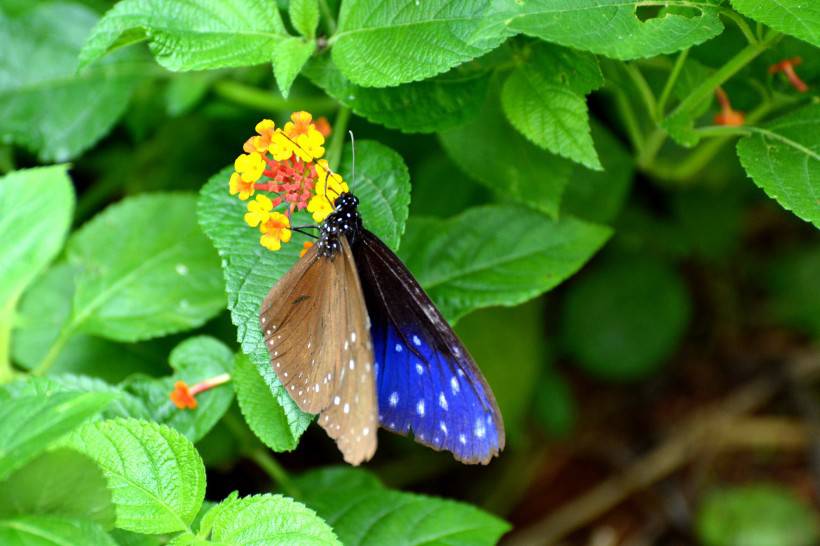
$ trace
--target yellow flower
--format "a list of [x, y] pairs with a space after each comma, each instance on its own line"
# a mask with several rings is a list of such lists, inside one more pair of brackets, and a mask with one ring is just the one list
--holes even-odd
[[315, 222], [320, 223], [334, 210], [329, 199], [322, 195], [315, 195], [309, 201], [306, 210], [311, 213]]
[[312, 122], [312, 117], [310, 113], [302, 111], [291, 114], [291, 121], [286, 123], [284, 127], [284, 133], [294, 142], [299, 146], [294, 147], [294, 152], [304, 161], [311, 161], [324, 155], [325, 151], [323, 146], [325, 139], [323, 135]]
[[253, 136], [248, 139], [243, 146], [243, 150], [248, 153], [256, 153], [263, 154], [267, 152], [270, 145], [272, 135], [275, 129], [275, 125], [273, 121], [269, 119], [263, 119], [254, 127], [259, 136]]
[[341, 193], [349, 192], [349, 187], [339, 174], [330, 171], [327, 161], [322, 159], [315, 164], [317, 179], [314, 191], [315, 195], [308, 203], [307, 210], [312, 213], [313, 220], [320, 223], [332, 212], [335, 201]]
[[291, 240], [290, 219], [285, 215], [278, 212], [273, 212], [265, 222], [259, 225], [263, 234], [260, 239], [260, 244], [266, 248], [273, 251], [280, 250], [282, 242], [287, 243]]
[[250, 153], [248, 154], [242, 154], [237, 157], [234, 164], [236, 170], [245, 182], [255, 182], [260, 178], [265, 168], [265, 162], [259, 153]]
[[255, 227], [267, 221], [271, 216], [271, 212], [273, 205], [270, 199], [266, 196], [261, 194], [256, 196], [255, 200], [248, 203], [247, 207], [248, 211], [244, 216], [245, 221], [250, 227]]
[[271, 137], [271, 142], [268, 148], [275, 161], [284, 161], [290, 158], [294, 152], [294, 143], [280, 130], [276, 130]]
[[229, 183], [229, 189], [230, 195], [234, 195], [239, 194], [239, 198], [244, 201], [254, 194], [254, 182], [245, 182], [238, 173], [234, 172], [231, 176]]

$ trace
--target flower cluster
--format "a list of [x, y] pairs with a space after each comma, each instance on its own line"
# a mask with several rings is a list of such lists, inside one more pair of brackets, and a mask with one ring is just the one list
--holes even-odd
[[325, 138], [331, 131], [324, 117], [314, 121], [309, 112], [295, 112], [283, 127], [277, 128], [274, 122], [268, 119], [261, 120], [255, 128], [257, 134], [249, 138], [243, 145], [244, 153], [238, 156], [234, 163], [235, 172], [231, 176], [229, 182], [229, 192], [244, 201], [249, 201], [244, 219], [249, 226], [260, 229], [260, 244], [270, 250], [279, 250], [282, 244], [290, 241], [292, 234], [292, 216], [295, 211], [307, 210], [316, 222], [322, 222], [332, 210], [335, 199], [342, 193], [350, 190], [341, 176], [332, 171], [323, 156], [325, 152]]

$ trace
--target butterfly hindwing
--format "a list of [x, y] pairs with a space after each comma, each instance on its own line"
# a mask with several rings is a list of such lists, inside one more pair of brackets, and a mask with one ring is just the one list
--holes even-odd
[[461, 342], [401, 261], [372, 233], [364, 230], [354, 252], [372, 325], [371, 332], [377, 369], [377, 382], [379, 421], [383, 427], [401, 434], [413, 433], [416, 440], [433, 448], [451, 451], [458, 460], [468, 463], [486, 463], [503, 449], [505, 441], [503, 422], [492, 393], [476, 365]]

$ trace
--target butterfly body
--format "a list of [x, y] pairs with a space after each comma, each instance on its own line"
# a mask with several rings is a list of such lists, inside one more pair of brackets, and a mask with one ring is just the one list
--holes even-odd
[[363, 226], [356, 196], [345, 192], [336, 199], [333, 212], [321, 223], [319, 240], [273, 288], [261, 307], [260, 320], [273, 369], [301, 410], [319, 414], [318, 423], [335, 439], [347, 462], [357, 464], [372, 457], [376, 447], [376, 428], [380, 426], [400, 434], [412, 434], [415, 440], [438, 450], [448, 450], [461, 462], [485, 464], [503, 449], [505, 440], [503, 422], [492, 393], [469, 353], [407, 268], [385, 244]]

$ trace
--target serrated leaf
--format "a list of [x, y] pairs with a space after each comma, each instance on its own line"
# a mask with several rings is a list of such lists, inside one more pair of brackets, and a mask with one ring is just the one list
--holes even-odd
[[536, 146], [527, 140], [506, 121], [495, 97], [490, 97], [480, 115], [473, 122], [439, 134], [442, 145], [454, 162], [468, 175], [505, 200], [530, 206], [553, 217], [558, 215], [560, 201], [571, 172], [571, 163]]
[[299, 478], [298, 483], [305, 494], [303, 500], [331, 525], [345, 546], [375, 546], [385, 544], [401, 544], [406, 546], [437, 545], [489, 546], [495, 544], [501, 536], [510, 529], [510, 524], [467, 504], [438, 498], [389, 490], [384, 488], [364, 471], [356, 469], [332, 469], [328, 471], [311, 472]]
[[84, 421], [102, 410], [114, 397], [109, 393], [57, 393], [50, 396], [28, 396], [11, 399], [0, 400], [0, 480], [5, 478], [47, 448], [54, 442], [77, 427]]
[[318, 0], [290, 0], [288, 8], [290, 20], [294, 28], [303, 36], [312, 39], [315, 37], [315, 33], [319, 20], [319, 7]]
[[106, 13], [90, 34], [79, 56], [81, 67], [88, 66], [113, 48], [148, 39], [150, 48], [160, 65], [170, 70], [198, 70], [255, 65], [268, 62], [274, 45], [287, 35], [275, 3], [264, 0], [191, 0], [181, 3], [158, 0], [122, 0]]
[[692, 14], [684, 15], [667, 11], [655, 17], [642, 21], [638, 18], [637, 9], [642, 3], [638, 0], [568, 0], [560, 3], [549, 0], [533, 0], [526, 2], [520, 2], [509, 24], [510, 29], [551, 42], [623, 60], [650, 57], [662, 54], [669, 54], [701, 43], [722, 33], [723, 26], [718, 16], [719, 0], [668, 0], [662, 4], [669, 8], [687, 8]]
[[188, 529], [204, 500], [205, 486], [205, 469], [195, 448], [185, 437], [170, 427], [136, 419], [114, 419], [86, 424], [71, 435], [65, 442], [67, 446], [84, 453], [96, 461], [106, 476], [116, 509], [116, 527], [123, 529], [146, 534], [169, 533]]
[[198, 536], [210, 538], [204, 544], [234, 545], [261, 544], [273, 546], [287, 546], [293, 544], [313, 546], [342, 546], [333, 531], [314, 511], [291, 499], [280, 495], [257, 495], [239, 498], [234, 494], [208, 511], [203, 518]]
[[82, 519], [53, 516], [44, 516], [27, 515], [0, 519], [0, 542], [5, 546], [64, 546], [68, 544], [104, 546], [117, 546], [116, 542], [96, 523]]
[[820, 132], [816, 131], [820, 123], [820, 105], [812, 104], [775, 120], [740, 140], [737, 145], [737, 152], [744, 169], [757, 185], [782, 206], [820, 229]]
[[292, 37], [287, 37], [278, 42], [273, 48], [272, 57], [273, 69], [278, 87], [283, 97], [287, 98], [293, 82], [316, 49], [316, 43], [313, 41], [307, 41], [302, 38]]
[[170, 353], [169, 362], [175, 372], [172, 376], [159, 379], [140, 377], [127, 382], [125, 388], [143, 402], [144, 406], [149, 409], [153, 421], [170, 426], [182, 433], [192, 442], [197, 442], [217, 423], [228, 409], [233, 399], [233, 390], [229, 384], [223, 384], [196, 395], [197, 405], [196, 409], [181, 409], [176, 407], [169, 398], [176, 382], [181, 380], [190, 386], [222, 374], [230, 373], [233, 367], [234, 355], [228, 347], [217, 339], [206, 336], [191, 337], [181, 343]]
[[69, 228], [75, 202], [74, 191], [65, 165], [16, 171], [0, 178], [0, 254], [3, 258], [0, 262], [0, 309], [4, 309], [17, 299], [23, 291], [60, 251]]
[[595, 170], [602, 170], [590, 133], [589, 116], [584, 94], [601, 85], [603, 80], [595, 58], [590, 55], [551, 45], [536, 45], [527, 63], [515, 69], [506, 80], [501, 91], [501, 101], [506, 115], [514, 127], [536, 145]]
[[484, 101], [490, 77], [485, 71], [468, 70], [457, 67], [442, 75], [421, 81], [388, 88], [371, 88], [355, 85], [341, 73], [328, 55], [312, 58], [303, 73], [314, 83], [358, 115], [378, 124], [407, 133], [427, 133], [449, 129], [465, 122], [476, 115]]
[[452, 321], [478, 308], [499, 305], [511, 306], [522, 303], [552, 288], [577, 271], [607, 240], [611, 232], [608, 228], [584, 222], [564, 214], [558, 222], [526, 207], [506, 205], [493, 205], [469, 209], [460, 215], [447, 220], [411, 219], [401, 250], [406, 263], [445, 316]]
[[293, 450], [298, 443], [298, 436], [294, 435], [291, 429], [286, 415], [272, 392], [281, 387], [269, 384], [260, 374], [257, 368], [246, 355], [238, 355], [235, 364], [233, 376], [233, 382], [240, 409], [249, 427], [262, 442], [276, 452]]
[[115, 519], [114, 508], [105, 478], [95, 462], [85, 455], [66, 448], [60, 448], [43, 453], [16, 471], [8, 478], [0, 483], [0, 517], [17, 516], [28, 514], [75, 517], [93, 521], [106, 528], [112, 527]]
[[427, 79], [493, 50], [511, 34], [504, 25], [504, 13], [493, 0], [446, 0], [438, 2], [418, 2], [414, 0], [366, 0], [357, 2], [344, 2], [340, 10], [338, 31], [331, 39], [333, 60], [346, 77], [359, 86], [383, 87]]
[[131, 56], [116, 56], [90, 70], [76, 74], [76, 59], [85, 38], [97, 19], [96, 15], [86, 7], [67, 3], [43, 3], [19, 16], [0, 14], [0, 43], [11, 44], [0, 58], [0, 135], [5, 140], [21, 144], [37, 155], [41, 161], [64, 161], [75, 157], [95, 143], [108, 132], [125, 110], [135, 85], [145, 77], [145, 67]]
[[820, 48], [820, 6], [815, 2], [807, 2], [799, 0], [731, 0], [732, 7], [742, 14], [754, 20], [767, 25], [778, 31], [791, 35], [806, 41]]
[[71, 325], [81, 331], [120, 341], [136, 341], [192, 328], [200, 325], [224, 308], [224, 299], [217, 258], [194, 218], [196, 198], [189, 194], [151, 194], [128, 198], [109, 207], [72, 235], [68, 245], [68, 259], [78, 270]]

